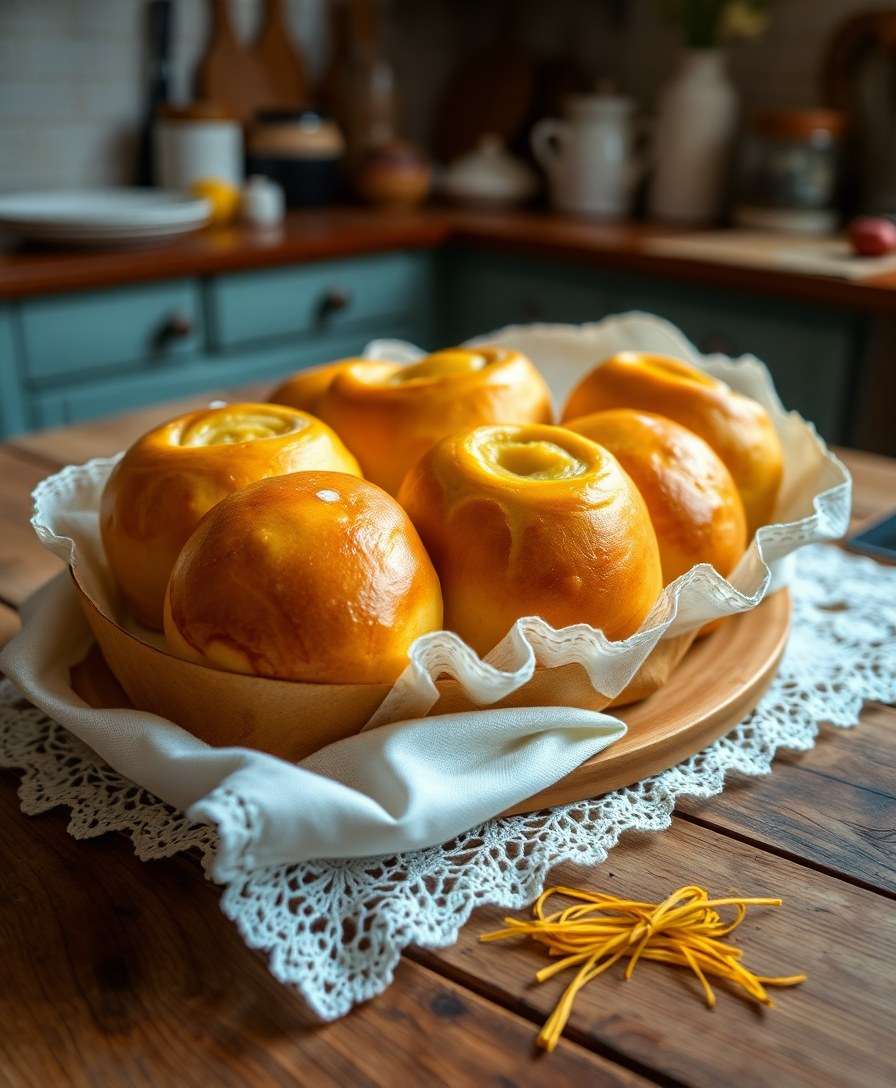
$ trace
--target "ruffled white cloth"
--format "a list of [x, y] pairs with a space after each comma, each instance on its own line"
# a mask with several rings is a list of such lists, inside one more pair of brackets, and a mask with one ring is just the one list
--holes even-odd
[[[625, 727], [610, 715], [568, 707], [486, 710], [424, 718], [437, 697], [433, 680], [440, 674], [454, 675], [477, 704], [487, 706], [527, 683], [537, 665], [583, 664], [597, 689], [610, 696], [623, 689], [658, 640], [754, 606], [786, 576], [786, 559], [803, 544], [840, 537], [849, 523], [850, 483], [847, 471], [799, 417], [783, 412], [763, 364], [749, 357], [735, 362], [716, 356], [704, 358], [670, 325], [645, 315], [630, 315], [589, 326], [537, 326], [503, 330], [487, 339], [515, 346], [535, 359], [559, 400], [590, 365], [621, 348], [662, 351], [691, 359], [766, 405], [781, 436], [787, 466], [775, 524], [762, 528], [728, 581], [703, 564], [668, 586], [640, 631], [624, 642], [612, 643], [586, 624], [557, 631], [535, 616], [519, 621], [485, 662], [448, 631], [422, 636], [411, 649], [411, 663], [364, 732], [329, 746], [296, 766], [247, 748], [211, 748], [174, 724], [142, 711], [93, 710], [72, 693], [67, 671], [85, 652], [89, 637], [67, 574], [45, 587], [25, 608], [23, 630], [0, 655], [0, 666], [42, 711], [68, 728], [115, 769], [198, 820], [223, 825], [236, 807], [252, 829], [248, 836], [223, 836], [216, 862], [216, 875], [321, 857], [353, 857], [410, 850], [441, 842], [537, 793], [622, 735]], [[76, 568], [82, 585], [107, 614], [116, 614], [96, 527], [99, 496], [114, 459], [67, 468], [37, 488], [33, 524], [44, 543]]]

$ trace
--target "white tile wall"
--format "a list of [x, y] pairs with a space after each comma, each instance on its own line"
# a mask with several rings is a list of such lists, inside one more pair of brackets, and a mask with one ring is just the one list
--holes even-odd
[[[141, 111], [143, 76], [142, 34], [145, 0], [0, 0], [0, 190], [126, 182], [132, 177], [134, 140]], [[654, 0], [614, 0], [626, 13], [621, 33], [609, 18], [610, 0], [515, 0], [523, 8], [526, 37], [533, 52], [546, 56], [566, 43], [595, 76], [609, 75], [648, 106], [674, 63], [675, 35], [656, 19]], [[396, 67], [405, 123], [412, 137], [425, 141], [439, 90], [462, 52], [493, 37], [496, 7], [482, 0], [392, 0], [387, 42]], [[773, 23], [762, 41], [738, 44], [730, 48], [731, 69], [747, 106], [808, 105], [817, 103], [817, 73], [826, 40], [835, 26], [854, 11], [875, 6], [893, 7], [896, 0], [772, 0]], [[195, 65], [207, 35], [207, 0], [175, 0], [174, 97], [188, 99]], [[313, 73], [318, 74], [326, 62], [327, 0], [289, 0], [290, 21]], [[254, 30], [261, 0], [231, 0], [237, 26], [245, 36]]]
[[[143, 88], [143, 36], [145, 0], [0, 0], [0, 190], [123, 183], [132, 181], [136, 135], [141, 115]], [[176, 99], [189, 99], [193, 73], [207, 35], [207, 0], [176, 0], [172, 88]], [[322, 63], [326, 0], [290, 0], [288, 7], [293, 32], [301, 42], [310, 68], [316, 73]], [[234, 21], [244, 36], [254, 31], [260, 12], [260, 0], [232, 0]]]

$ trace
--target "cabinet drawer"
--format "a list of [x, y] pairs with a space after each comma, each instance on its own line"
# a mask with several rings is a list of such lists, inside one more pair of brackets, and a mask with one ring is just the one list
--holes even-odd
[[[213, 396], [227, 395], [229, 391], [254, 382], [269, 382], [272, 387], [283, 377], [299, 369], [356, 354], [361, 351], [370, 338], [367, 334], [344, 333], [311, 341], [299, 348], [294, 345], [284, 345], [240, 353], [225, 358], [201, 357], [189, 367], [172, 369], [164, 374], [145, 371], [81, 383], [75, 386], [34, 393], [28, 401], [31, 426], [38, 428], [59, 426], [118, 413], [156, 403], [179, 399], [207, 391]], [[396, 337], [419, 340], [421, 329], [414, 326], [397, 326], [394, 331]]]
[[25, 377], [32, 382], [75, 378], [111, 368], [164, 366], [167, 361], [181, 360], [195, 353], [202, 339], [201, 309], [197, 285], [188, 279], [161, 284], [49, 298], [22, 303], [21, 313]]
[[[305, 266], [233, 274], [214, 279], [210, 286], [213, 343], [217, 348], [226, 348], [278, 338], [326, 334], [387, 318], [411, 319], [430, 306], [432, 260], [428, 253], [402, 253], [325, 262]], [[388, 325], [381, 327], [383, 335], [389, 335]]]

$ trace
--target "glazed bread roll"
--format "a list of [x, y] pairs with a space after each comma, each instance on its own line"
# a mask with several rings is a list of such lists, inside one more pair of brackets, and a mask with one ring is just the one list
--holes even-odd
[[321, 399], [337, 374], [350, 364], [358, 366], [375, 365], [372, 361], [361, 358], [352, 358], [306, 368], [294, 374], [278, 386], [270, 395], [268, 399], [273, 403], [281, 404], [317, 415]]
[[539, 615], [557, 628], [583, 622], [602, 629], [609, 639], [622, 639], [636, 631], [663, 588], [657, 542], [643, 498], [612, 454], [590, 440], [564, 428], [535, 424], [478, 427], [447, 437], [430, 450], [407, 475], [398, 494], [429, 551], [442, 582], [446, 623], [482, 655], [492, 649], [520, 616]]
[[101, 504], [101, 534], [107, 560], [132, 615], [143, 625], [161, 630], [165, 588], [178, 553], [204, 514], [224, 497], [262, 478], [308, 469], [329, 469], [360, 476], [358, 464], [331, 428], [306, 413], [276, 405], [244, 403], [194, 412], [170, 420], [136, 440], [116, 466], [105, 486]]
[[742, 500], [727, 467], [705, 441], [688, 429], [659, 415], [625, 408], [600, 412], [568, 423], [568, 427], [607, 448], [631, 477], [645, 501], [657, 537], [664, 584], [668, 584], [699, 562], [710, 563], [723, 577], [729, 575], [746, 548], [746, 523]]
[[564, 422], [610, 408], [632, 408], [657, 413], [683, 425], [704, 439], [725, 463], [740, 493], [746, 514], [748, 537], [772, 519], [783, 471], [783, 454], [776, 431], [766, 411], [755, 401], [732, 390], [725, 384], [681, 360], [659, 355], [628, 351], [616, 354], [590, 372], [572, 392], [563, 414]]
[[438, 578], [410, 519], [394, 499], [368, 481], [332, 472], [303, 472], [260, 481], [221, 501], [201, 522], [180, 553], [171, 576], [165, 603], [165, 634], [172, 651], [182, 657], [230, 671], [289, 680], [325, 683], [382, 683], [394, 681], [408, 662], [407, 650], [417, 636], [442, 626], [442, 601]]
[[406, 471], [440, 438], [478, 424], [510, 422], [551, 422], [552, 414], [550, 393], [542, 377], [526, 357], [508, 349], [484, 347], [473, 350], [454, 349], [437, 352], [412, 365], [370, 361], [352, 362], [338, 369], [317, 403], [320, 416], [336, 430], [359, 461], [366, 477], [395, 495]]

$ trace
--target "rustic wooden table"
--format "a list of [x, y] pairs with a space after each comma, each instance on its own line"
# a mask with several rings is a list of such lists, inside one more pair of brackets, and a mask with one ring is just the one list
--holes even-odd
[[[720, 797], [682, 807], [665, 833], [627, 837], [597, 870], [556, 869], [555, 879], [657, 900], [683, 883], [697, 882], [714, 890], [783, 895], [785, 908], [752, 914], [740, 931], [752, 965], [771, 972], [807, 971], [804, 986], [781, 992], [775, 1010], [761, 1012], [725, 991], [713, 1013], [702, 1007], [693, 979], [647, 965], [625, 984], [612, 976], [588, 986], [576, 1004], [565, 1038], [551, 1057], [534, 1053], [533, 1035], [562, 988], [562, 980], [536, 987], [530, 981], [541, 960], [526, 947], [477, 945], [478, 934], [495, 926], [502, 912], [482, 908], [450, 949], [408, 951], [388, 991], [333, 1025], [313, 1023], [297, 997], [270, 977], [260, 956], [247, 949], [217, 906], [217, 893], [188, 858], [141, 863], [121, 836], [78, 842], [68, 836], [63, 810], [28, 819], [18, 811], [15, 773], [0, 775], [4, 833], [0, 837], [0, 943], [4, 981], [0, 989], [0, 1084], [9, 1085], [340, 1085], [534, 1085], [879, 1086], [896, 1084], [893, 1026], [896, 1009], [896, 863], [896, 709], [869, 703], [855, 733], [825, 729], [811, 752], [780, 757], [770, 778], [732, 783]], [[17, 630], [16, 609], [59, 565], [38, 544], [28, 527], [29, 492], [39, 479], [64, 463], [113, 452], [173, 410], [169, 407], [23, 438], [0, 448], [0, 642]], [[880, 514], [896, 501], [896, 463], [845, 451], [855, 478], [855, 522]]]

